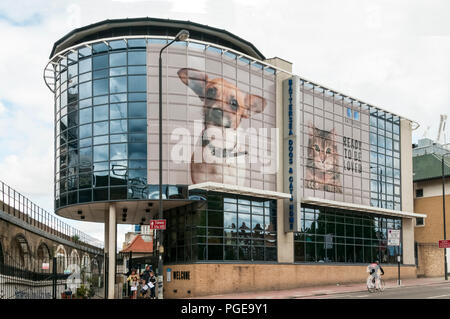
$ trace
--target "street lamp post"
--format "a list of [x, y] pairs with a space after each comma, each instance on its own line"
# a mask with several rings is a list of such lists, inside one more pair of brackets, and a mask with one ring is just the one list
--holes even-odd
[[[165, 49], [173, 43], [177, 41], [185, 41], [189, 36], [189, 32], [186, 30], [182, 30], [178, 32], [175, 38], [166, 45], [160, 50], [159, 57], [159, 211], [158, 218], [163, 220], [162, 188], [162, 54], [164, 49]], [[157, 244], [159, 257], [158, 260], [158, 298], [163, 299], [163, 260], [162, 256], [164, 252], [162, 229], [158, 233], [158, 237]]]
[[[446, 226], [445, 197], [445, 185], [444, 162], [445, 156], [450, 155], [450, 152], [446, 153], [442, 156], [442, 183], [442, 188], [443, 194], [442, 192], [443, 204], [443, 212], [444, 240], [446, 240]], [[447, 248], [444, 248], [444, 270], [445, 280], [448, 280], [448, 273], [447, 256]]]

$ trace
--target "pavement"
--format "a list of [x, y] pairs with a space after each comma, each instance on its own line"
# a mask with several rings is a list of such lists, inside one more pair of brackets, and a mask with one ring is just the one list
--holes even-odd
[[[361, 283], [343, 284], [298, 288], [288, 290], [266, 291], [238, 293], [204, 296], [190, 299], [290, 299], [313, 298], [320, 296], [324, 296], [357, 292], [367, 292], [366, 282]], [[389, 289], [398, 289], [405, 287], [425, 286], [438, 285], [449, 283], [449, 281], [445, 281], [444, 277], [437, 277], [435, 278], [422, 278], [406, 279], [402, 280], [400, 287], [397, 283], [397, 280], [393, 280], [385, 281], [385, 291]]]

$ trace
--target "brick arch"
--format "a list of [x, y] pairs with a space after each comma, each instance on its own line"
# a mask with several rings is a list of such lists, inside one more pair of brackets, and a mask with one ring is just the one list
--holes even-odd
[[4, 264], [4, 255], [3, 246], [1, 238], [0, 239], [0, 264]]
[[29, 241], [23, 233], [17, 233], [14, 238], [11, 242], [11, 246], [10, 255], [12, 259], [13, 266], [18, 267], [24, 269], [31, 270], [32, 254], [29, 243]]
[[50, 260], [52, 257], [52, 252], [48, 245], [45, 241], [41, 240], [36, 248], [36, 257], [38, 260], [42, 260], [48, 262], [45, 260]]
[[61, 273], [66, 269], [67, 265], [67, 260], [68, 256], [66, 248], [61, 244], [57, 246], [57, 247], [54, 254], [54, 257], [56, 257], [57, 265], [57, 272], [60, 273]]
[[80, 258], [80, 254], [77, 249], [73, 248], [71, 251], [70, 256], [70, 262], [73, 264], [80, 265], [81, 260]]

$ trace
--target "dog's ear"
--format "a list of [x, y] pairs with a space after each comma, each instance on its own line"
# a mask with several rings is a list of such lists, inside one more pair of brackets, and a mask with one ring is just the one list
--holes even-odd
[[267, 104], [267, 101], [262, 97], [257, 95], [247, 94], [244, 100], [246, 110], [245, 111], [242, 116], [246, 118], [250, 117], [251, 113], [259, 113], [263, 112]]
[[208, 77], [205, 72], [194, 69], [188, 68], [181, 68], [177, 73], [182, 82], [190, 88], [199, 96], [201, 100], [204, 100], [205, 94], [205, 90], [206, 84], [208, 80]]

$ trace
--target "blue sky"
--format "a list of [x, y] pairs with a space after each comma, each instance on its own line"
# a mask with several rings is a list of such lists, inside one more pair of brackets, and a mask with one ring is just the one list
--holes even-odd
[[[450, 2], [445, 0], [345, 0], [289, 1], [249, 0], [245, 1], [185, 0], [162, 1], [128, 0], [65, 1], [21, 0], [1, 0], [0, 5], [0, 36], [1, 40], [0, 61], [0, 179], [49, 211], [53, 211], [53, 96], [43, 82], [42, 74], [54, 42], [75, 28], [107, 19], [148, 16], [192, 21], [227, 30], [251, 42], [267, 57], [277, 56], [293, 63], [294, 73], [308, 79], [401, 115], [418, 122], [422, 126], [412, 134], [415, 142], [429, 125], [428, 137], [437, 137], [439, 115], [450, 111], [450, 21], [448, 17]], [[99, 225], [71, 222], [81, 229], [101, 239], [104, 229]], [[130, 228], [119, 228], [120, 241], [124, 232]]]

